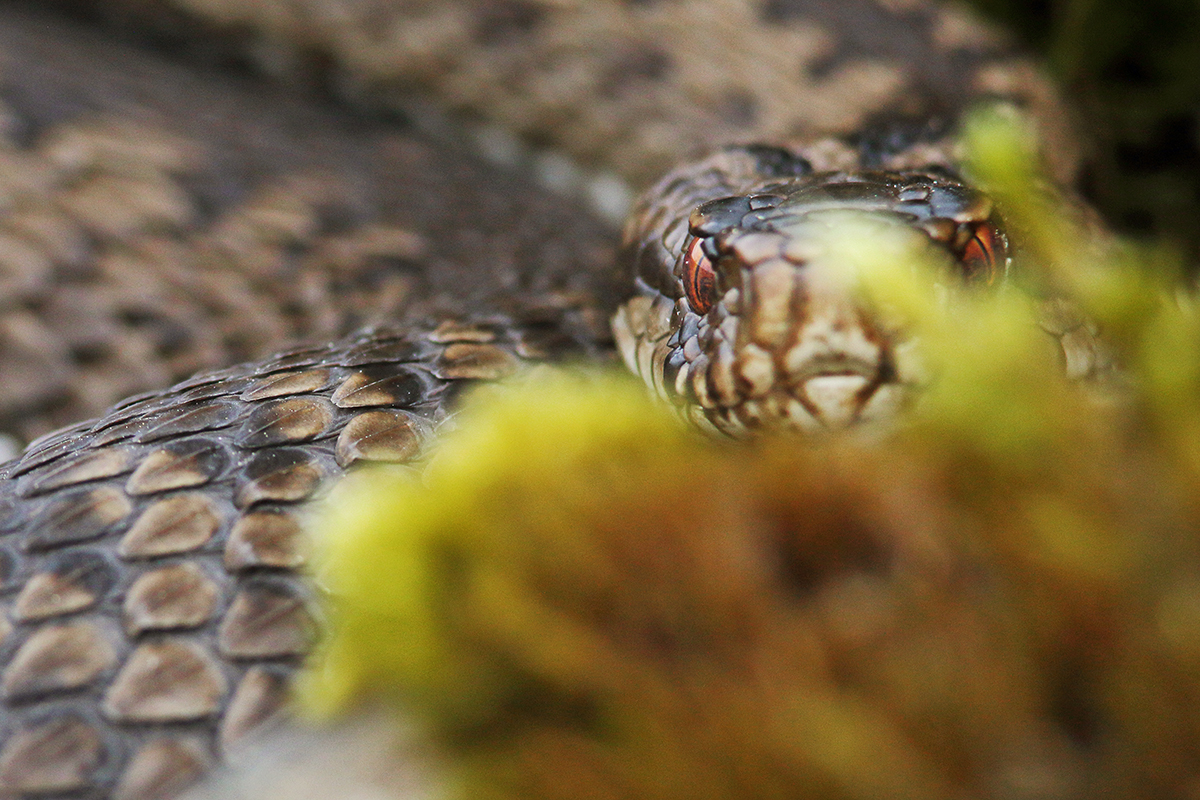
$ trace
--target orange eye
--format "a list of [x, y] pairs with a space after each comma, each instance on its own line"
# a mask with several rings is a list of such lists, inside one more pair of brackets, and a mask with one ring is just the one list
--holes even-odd
[[711, 262], [701, 249], [702, 239], [692, 239], [685, 252], [683, 264], [683, 285], [690, 307], [698, 314], [706, 314], [713, 305], [716, 295], [716, 275]]
[[970, 281], [981, 280], [988, 284], [993, 283], [1003, 267], [1006, 256], [1006, 245], [1002, 235], [996, 227], [990, 223], [984, 222], [974, 226], [970, 240], [964, 246], [961, 257], [961, 261], [966, 278]]

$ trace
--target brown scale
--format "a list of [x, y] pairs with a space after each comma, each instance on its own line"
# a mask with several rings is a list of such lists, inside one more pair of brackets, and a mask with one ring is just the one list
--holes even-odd
[[[255, 85], [214, 87], [207, 79], [56, 22], [0, 8], [0, 103], [25, 139], [0, 142], [0, 180], [18, 199], [0, 210], [0, 281], [13, 278], [0, 306], [0, 423], [22, 436], [92, 412], [132, 391], [152, 390], [302, 335], [315, 340], [249, 367], [199, 373], [167, 390], [131, 397], [100, 417], [48, 435], [0, 471], [0, 797], [143, 800], [173, 796], [207, 772], [256, 728], [279, 718], [290, 680], [318, 631], [300, 516], [304, 504], [356, 463], [411, 461], [441, 420], [458, 383], [508, 375], [527, 360], [603, 350], [612, 291], [610, 232], [577, 207], [443, 145], [367, 120], [347, 124], [322, 110]], [[377, 330], [326, 343], [338, 335], [389, 317], [404, 323], [404, 335]], [[460, 191], [467, 174], [480, 181], [468, 195]], [[205, 106], [210, 127], [189, 112]], [[574, 240], [567, 250], [549, 232]]]
[[216, 53], [233, 52], [286, 81], [343, 86], [357, 101], [390, 108], [407, 108], [414, 92], [452, 109], [464, 109], [569, 153], [585, 164], [600, 164], [643, 186], [685, 160], [730, 142], [803, 140], [852, 134], [878, 119], [899, 115], [922, 118], [932, 113], [956, 117], [972, 100], [984, 96], [1012, 99], [1036, 118], [1057, 178], [1067, 182], [1080, 162], [1066, 107], [1047, 78], [1001, 33], [958, 4], [921, 0], [711, 0], [548, 2], [541, 0], [439, 0], [435, 2], [335, 3], [336, 13], [322, 13], [320, 2], [192, 0], [71, 0], [73, 6], [98, 7], [105, 14], [193, 38], [199, 28], [217, 33]]
[[[431, 341], [429, 327], [389, 337], [380, 333], [354, 337], [322, 352], [284, 355], [254, 372], [235, 367], [137, 402], [63, 436], [47, 438], [0, 472], [11, 489], [0, 540], [11, 597], [0, 652], [0, 785], [20, 796], [149, 798], [198, 776], [252, 730], [282, 714], [287, 682], [314, 640], [318, 623], [311, 588], [299, 573], [308, 557], [298, 513], [336, 475], [356, 463], [410, 461], [445, 415], [440, 399], [460, 378], [496, 379], [519, 368], [517, 333], [457, 322], [438, 331], [436, 345], [413, 348], [413, 340]], [[369, 354], [407, 350], [416, 354], [401, 362], [375, 362]]]
[[602, 300], [612, 295], [610, 232], [581, 206], [547, 194], [516, 174], [496, 171], [452, 143], [420, 137], [403, 127], [316, 104], [261, 83], [207, 75], [120, 45], [41, 13], [0, 8], [0, 277], [0, 429], [24, 441], [67, 423], [96, 414], [133, 393], [161, 389], [198, 372], [265, 355], [296, 341], [324, 342], [365, 326], [427, 315], [493, 308], [500, 322], [552, 309], [552, 324], [569, 314], [590, 316], [570, 323], [587, 338], [605, 338]]

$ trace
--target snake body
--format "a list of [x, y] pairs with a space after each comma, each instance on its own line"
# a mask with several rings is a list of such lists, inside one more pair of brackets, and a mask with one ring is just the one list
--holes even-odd
[[[322, 104], [245, 77], [214, 77], [105, 39], [59, 19], [5, 8], [0, 14], [0, 92], [7, 136], [0, 158], [6, 203], [0, 236], [7, 283], [0, 402], [8, 428], [22, 436], [95, 414], [127, 392], [143, 391], [96, 417], [47, 434], [0, 472], [0, 797], [165, 799], [199, 779], [255, 729], [283, 713], [288, 683], [321, 625], [304, 568], [303, 504], [355, 463], [412, 461], [465, 384], [508, 375], [523, 363], [612, 352], [608, 320], [634, 289], [619, 287], [612, 264], [617, 240], [603, 219], [449, 142], [371, 115], [338, 115]], [[218, 51], [272, 53], [272, 64], [323, 63], [364, 106], [388, 105], [401, 74], [417, 95], [436, 90], [455, 110], [482, 114], [567, 148], [584, 161], [641, 182], [670, 162], [728, 140], [813, 138], [790, 166], [832, 175], [938, 209], [937, 192], [954, 194], [954, 212], [924, 215], [975, 226], [989, 216], [946, 174], [868, 179], [862, 170], [927, 165], [946, 147], [928, 138], [889, 149], [863, 145], [875, 116], [954, 118], [970, 98], [994, 93], [1057, 109], [1035, 72], [963, 15], [918, 3], [739, 2], [479, 3], [318, 4], [109, 3], [108, 13], [137, 10], [161, 32], [203, 28]], [[654, 249], [725, 229], [709, 220], [783, 207], [778, 191], [743, 186], [726, 171], [692, 199], [702, 203], [749, 191], [746, 209], [712, 206], [672, 222], [652, 209], [683, 180], [671, 175], [637, 207], [631, 228]], [[684, 367], [677, 359], [657, 387], [666, 394], [720, 390], [717, 368]], [[617, 323], [629, 361], [668, 362], [656, 339]], [[699, 414], [717, 426], [759, 418], [770, 403], [745, 404]], [[866, 382], [895, 383], [895, 355], [884, 337]], [[681, 303], [633, 298], [623, 319]], [[741, 148], [715, 157], [758, 160], [767, 149]], [[1074, 153], [1051, 149], [1062, 175], [1072, 171]], [[670, 290], [675, 280], [641, 274], [644, 287]], [[712, 164], [685, 168], [689, 188]], [[706, 252], [751, 247], [712, 239]], [[262, 43], [292, 43], [286, 60]], [[1056, 110], [1041, 117], [1053, 133], [1062, 124]], [[230, 30], [255, 32], [249, 50]], [[746, 325], [761, 340], [770, 320]], [[739, 363], [741, 381], [753, 385], [753, 369]], [[887, 152], [886, 165], [861, 159]]]

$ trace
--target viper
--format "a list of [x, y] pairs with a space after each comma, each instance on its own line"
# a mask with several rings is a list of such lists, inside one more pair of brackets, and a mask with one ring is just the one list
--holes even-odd
[[[919, 385], [905, 339], [824, 276], [836, 268], [813, 234], [848, 212], [931, 247], [958, 281], [1002, 282], [1014, 247], [992, 202], [961, 174], [954, 141], [957, 120], [973, 101], [995, 98], [1022, 107], [1038, 122], [1052, 174], [1068, 185], [1078, 164], [1067, 115], [1050, 86], [1003, 38], [961, 10], [916, 0], [672, 0], [574, 3], [495, 0], [397, 4], [161, 2], [70, 3], [89, 23], [35, 9], [0, 10], [0, 281], [0, 416], [15, 439], [38, 437], [0, 471], [0, 797], [170, 798], [212, 770], [252, 732], [284, 713], [289, 684], [322, 624], [305, 568], [304, 508], [339, 476], [363, 462], [410, 463], [449, 415], [462, 387], [551, 359], [620, 357], [696, 424], [737, 436], [761, 426], [831, 431], [893, 415]], [[650, 187], [631, 209], [623, 238], [612, 227], [627, 184]], [[1057, 329], [1075, 373], [1097, 365]]]

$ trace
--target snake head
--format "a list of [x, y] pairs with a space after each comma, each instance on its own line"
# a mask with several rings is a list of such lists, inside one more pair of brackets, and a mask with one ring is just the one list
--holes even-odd
[[[638, 209], [656, 222], [636, 231], [644, 240], [626, 248], [634, 256], [638, 292], [619, 312], [613, 325], [626, 362], [659, 393], [700, 425], [736, 435], [759, 428], [791, 428], [809, 432], [833, 430], [894, 416], [925, 379], [910, 336], [866, 301], [849, 276], [853, 271], [831, 239], [851, 220], [857, 236], [899, 237], [926, 251], [944, 268], [945, 279], [984, 285], [1004, 280], [1009, 268], [1009, 246], [989, 199], [943, 169], [896, 171], [869, 170], [817, 171], [791, 166], [784, 177], [775, 169], [757, 177], [723, 177], [705, 191], [670, 180], [659, 185]], [[688, 202], [668, 213], [666, 203]], [[713, 183], [707, 167], [698, 174]]]

